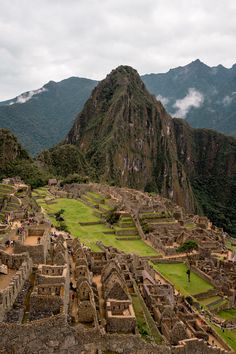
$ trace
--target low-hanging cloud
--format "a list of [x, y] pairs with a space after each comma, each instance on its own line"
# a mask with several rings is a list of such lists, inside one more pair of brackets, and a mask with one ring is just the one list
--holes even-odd
[[16, 99], [10, 102], [9, 105], [17, 104], [21, 104], [26, 102], [28, 101], [34, 96], [43, 92], [47, 91], [48, 90], [43, 87], [37, 90], [33, 90], [22, 94], [17, 97], [16, 98]]
[[163, 96], [159, 94], [159, 95], [156, 96], [156, 99], [160, 101], [162, 101], [160, 102], [164, 105], [168, 104], [169, 100], [168, 98]]
[[187, 94], [184, 98], [176, 100], [176, 101], [173, 106], [173, 108], [177, 108], [176, 109], [175, 113], [172, 114], [175, 116], [185, 118], [187, 114], [191, 108], [198, 108], [202, 105], [204, 101], [204, 97], [202, 93], [194, 88], [189, 88]]
[[234, 98], [228, 95], [226, 95], [223, 99], [223, 101], [222, 101], [224, 105], [225, 106], [226, 106], [230, 105], [233, 99]]

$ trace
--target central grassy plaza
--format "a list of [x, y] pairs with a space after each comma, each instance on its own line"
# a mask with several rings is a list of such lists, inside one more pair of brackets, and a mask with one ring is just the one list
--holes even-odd
[[[33, 194], [37, 199], [38, 204], [43, 208], [48, 215], [53, 225], [57, 226], [58, 224], [55, 218], [54, 214], [61, 209], [64, 209], [63, 217], [70, 233], [75, 237], [79, 237], [83, 243], [94, 251], [102, 251], [96, 244], [97, 241], [102, 241], [105, 246], [112, 246], [127, 253], [134, 253], [140, 256], [157, 256], [158, 254], [155, 250], [140, 239], [128, 240], [117, 240], [115, 234], [108, 234], [104, 233], [114, 231], [106, 224], [98, 224], [102, 221], [98, 216], [94, 215], [94, 209], [79, 200], [63, 198], [57, 198], [46, 204], [45, 198], [49, 198], [48, 192], [46, 188], [42, 188], [35, 190]], [[99, 222], [95, 225], [79, 225], [84, 222]]]

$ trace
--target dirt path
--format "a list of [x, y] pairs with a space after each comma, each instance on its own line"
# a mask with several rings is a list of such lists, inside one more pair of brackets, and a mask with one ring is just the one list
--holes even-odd
[[99, 297], [99, 303], [100, 313], [101, 319], [105, 319], [105, 302], [103, 296], [102, 290], [101, 275], [97, 275], [93, 277], [93, 281], [97, 286], [98, 293]]

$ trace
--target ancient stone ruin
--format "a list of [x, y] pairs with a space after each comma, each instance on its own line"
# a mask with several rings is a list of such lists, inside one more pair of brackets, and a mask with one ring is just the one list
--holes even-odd
[[[158, 256], [143, 257], [133, 254], [128, 254], [99, 242], [100, 251], [96, 253], [68, 232], [56, 230], [31, 196], [29, 188], [23, 186], [22, 182], [9, 180], [2, 184], [3, 193], [10, 193], [7, 186], [11, 186], [13, 195], [17, 193], [19, 184], [24, 197], [24, 214], [14, 214], [7, 223], [8, 229], [1, 240], [0, 261], [0, 353], [80, 353], [95, 354], [110, 353], [143, 354], [147, 353], [166, 354], [221, 354], [232, 353], [231, 349], [210, 325], [205, 311], [201, 311], [200, 299], [211, 297], [227, 298], [227, 302], [211, 303], [207, 312], [213, 321], [216, 313], [216, 305], [221, 308], [235, 308], [236, 276], [236, 263], [229, 259], [226, 244], [227, 235], [221, 230], [213, 226], [208, 219], [194, 215], [187, 215], [183, 210], [166, 199], [133, 190], [92, 184], [84, 185], [69, 185], [61, 189], [56, 182], [49, 182], [52, 198], [65, 197], [79, 199], [85, 203], [90, 203], [85, 193], [92, 191], [108, 197], [109, 201], [118, 217], [119, 233], [115, 229], [111, 229], [117, 239], [121, 237], [142, 240], [160, 252]], [[213, 287], [208, 293], [198, 293], [192, 301], [175, 289], [171, 283], [155, 269], [156, 264], [176, 264], [182, 261], [202, 278], [207, 280]], [[178, 247], [188, 240], [195, 240], [198, 244], [198, 249], [190, 254], [178, 254]], [[101, 223], [105, 222], [106, 205], [99, 201], [94, 200], [94, 212], [101, 216]], [[122, 225], [133, 227], [134, 235], [122, 233]]]

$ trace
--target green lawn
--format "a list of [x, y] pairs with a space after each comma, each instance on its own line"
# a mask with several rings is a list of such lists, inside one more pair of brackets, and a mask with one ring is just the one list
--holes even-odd
[[230, 309], [228, 310], [223, 310], [218, 312], [217, 315], [218, 316], [226, 320], [228, 320], [236, 318], [236, 309]]
[[222, 298], [219, 296], [213, 296], [211, 297], [199, 300], [199, 303], [202, 305], [209, 305], [209, 304], [214, 302], [215, 301], [219, 300]]
[[236, 247], [235, 245], [234, 247], [229, 239], [227, 242], [226, 240], [226, 247], [232, 251], [236, 252]]
[[146, 322], [146, 320], [143, 311], [142, 306], [138, 297], [139, 296], [132, 296], [132, 302], [136, 318], [137, 324], [140, 334], [144, 337], [146, 337], [148, 334], [149, 336], [151, 335], [150, 330]]
[[87, 226], [82, 226], [78, 223], [81, 222], [100, 221], [101, 219], [93, 214], [94, 209], [78, 200], [73, 199], [61, 198], [55, 199], [54, 204], [46, 204], [44, 198], [47, 194], [45, 190], [41, 191], [36, 190], [33, 195], [41, 194], [42, 198], [36, 200], [45, 210], [49, 216], [52, 223], [56, 226], [57, 223], [54, 217], [50, 215], [61, 209], [65, 210], [63, 217], [70, 233], [75, 237], [79, 237], [81, 241], [95, 251], [100, 251], [100, 248], [96, 244], [97, 241], [102, 241], [107, 246], [112, 246], [127, 253], [134, 253], [141, 256], [157, 256], [158, 254], [154, 249], [141, 240], [116, 240], [116, 235], [107, 235], [102, 232], [111, 230], [108, 225], [102, 224]]
[[235, 352], [236, 354], [236, 329], [232, 330], [225, 329], [224, 332], [223, 332], [221, 328], [212, 324], [211, 325], [215, 330]]
[[195, 295], [199, 293], [206, 292], [214, 287], [195, 273], [191, 272], [190, 282], [188, 282], [186, 272], [188, 268], [184, 263], [178, 263], [176, 264], [153, 264], [154, 268], [161, 273], [165, 277], [174, 285], [176, 289], [186, 296], [191, 295]]

